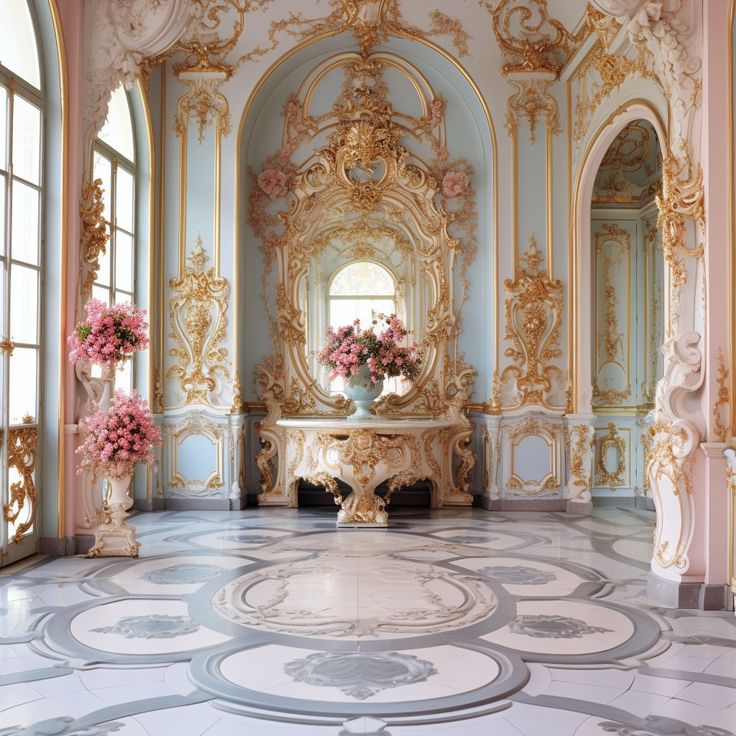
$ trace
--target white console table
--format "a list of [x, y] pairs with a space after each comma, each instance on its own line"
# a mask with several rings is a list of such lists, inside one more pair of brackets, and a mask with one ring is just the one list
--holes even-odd
[[[442, 419], [381, 419], [357, 421], [340, 418], [282, 418], [275, 422], [286, 434], [286, 482], [290, 495], [295, 493], [299, 479], [323, 487], [333, 495], [340, 510], [337, 517], [337, 526], [387, 526], [388, 516], [385, 508], [394, 492], [419, 480], [428, 480], [431, 485], [431, 502], [433, 509], [448, 505], [470, 505], [472, 497], [465, 489], [456, 487], [453, 478], [453, 458], [456, 422]], [[385, 480], [389, 481], [385, 500], [375, 494], [376, 487]], [[340, 479], [349, 485], [352, 492], [343, 498], [335, 479]]]

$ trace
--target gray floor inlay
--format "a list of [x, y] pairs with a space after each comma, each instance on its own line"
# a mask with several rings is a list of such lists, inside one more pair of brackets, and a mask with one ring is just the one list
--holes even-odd
[[0, 736], [62, 735], [185, 736], [292, 736], [360, 734], [450, 736], [588, 736], [611, 733], [627, 736], [732, 736], [736, 733], [736, 642], [733, 615], [654, 608], [646, 599], [646, 554], [654, 514], [609, 506], [597, 508], [593, 517], [571, 519], [559, 513], [396, 510], [389, 530], [334, 529], [334, 510], [265, 510], [137, 513], [132, 519], [143, 542], [141, 559], [46, 558], [0, 577]]

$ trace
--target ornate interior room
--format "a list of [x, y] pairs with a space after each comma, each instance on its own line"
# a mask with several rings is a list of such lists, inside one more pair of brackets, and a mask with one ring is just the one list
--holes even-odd
[[329, 735], [734, 736], [736, 732], [736, 293], [734, 155], [734, 0], [211, 0], [0, 0], [0, 660], [0, 736]]

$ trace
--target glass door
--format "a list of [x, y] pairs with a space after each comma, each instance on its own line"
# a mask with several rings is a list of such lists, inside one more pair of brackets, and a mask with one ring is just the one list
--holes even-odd
[[40, 365], [41, 228], [42, 116], [41, 102], [33, 88], [0, 70], [0, 454], [0, 507], [2, 511], [0, 530], [0, 564], [9, 564], [36, 551], [38, 540], [38, 502], [37, 478]]

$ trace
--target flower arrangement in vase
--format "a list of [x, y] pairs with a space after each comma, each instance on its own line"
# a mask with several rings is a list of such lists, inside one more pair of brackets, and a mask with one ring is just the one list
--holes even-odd
[[418, 346], [415, 342], [406, 344], [409, 333], [396, 315], [377, 315], [368, 328], [362, 329], [358, 318], [352, 324], [337, 328], [329, 327], [326, 334], [327, 342], [318, 355], [318, 362], [330, 368], [329, 380], [341, 377], [345, 380], [345, 394], [355, 403], [356, 411], [350, 418], [360, 420], [370, 419], [369, 405], [382, 393], [384, 377], [402, 376], [411, 381], [418, 376], [421, 365]]
[[[122, 391], [113, 392], [115, 369], [120, 367], [136, 353], [148, 347], [146, 311], [130, 303], [109, 305], [97, 299], [90, 299], [85, 306], [87, 318], [77, 324], [68, 339], [70, 362], [75, 365], [76, 374], [87, 392], [88, 399], [80, 409], [81, 443], [77, 451], [82, 457], [78, 472], [83, 474], [81, 501], [86, 526], [95, 530], [95, 542], [89, 552], [91, 556], [114, 554], [137, 556], [139, 547], [133, 527], [123, 522], [132, 503], [128, 491], [135, 466], [138, 462], [153, 463], [152, 447], [161, 440], [147, 404], [135, 392], [130, 397]], [[104, 505], [99, 478], [104, 475], [109, 479], [110, 492]], [[102, 378], [92, 377], [92, 364], [102, 368]]]
[[91, 299], [85, 306], [87, 319], [78, 323], [67, 341], [70, 347], [69, 360], [75, 364], [80, 361], [86, 361], [107, 368], [114, 368], [131, 357], [137, 351], [146, 349], [148, 345], [146, 310], [142, 310], [130, 303], [117, 304], [110, 306], [97, 299]]

